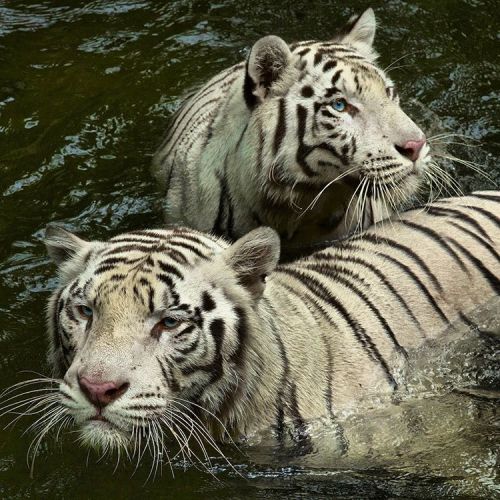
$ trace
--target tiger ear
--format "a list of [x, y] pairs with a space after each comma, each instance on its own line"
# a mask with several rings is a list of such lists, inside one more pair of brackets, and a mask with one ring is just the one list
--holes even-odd
[[60, 226], [53, 224], [49, 224], [46, 228], [44, 242], [49, 256], [57, 266], [61, 266], [72, 258], [85, 248], [92, 244], [78, 237]]
[[263, 101], [266, 97], [270, 88], [283, 74], [289, 65], [292, 55], [291, 51], [285, 41], [276, 36], [271, 35], [259, 39], [253, 46], [248, 57], [246, 65], [246, 72], [244, 86], [244, 94], [245, 100], [250, 108]]
[[372, 8], [368, 8], [360, 16], [352, 16], [347, 23], [339, 32], [334, 39], [343, 43], [351, 45], [363, 55], [371, 60], [375, 60], [377, 57], [377, 53], [373, 50], [373, 45], [376, 29], [376, 21], [375, 14]]
[[241, 284], [249, 290], [254, 298], [258, 299], [264, 291], [266, 278], [275, 268], [278, 262], [280, 253], [280, 240], [278, 234], [272, 229], [268, 227], [260, 227], [250, 232], [238, 240], [225, 251], [224, 258], [226, 262], [235, 272]]

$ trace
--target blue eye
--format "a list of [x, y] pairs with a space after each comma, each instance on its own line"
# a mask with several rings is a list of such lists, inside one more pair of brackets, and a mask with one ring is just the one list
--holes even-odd
[[166, 316], [168, 317], [163, 318], [160, 322], [162, 326], [168, 329], [172, 329], [178, 326], [180, 322], [179, 320], [173, 317]]
[[76, 307], [78, 311], [81, 316], [86, 319], [90, 319], [93, 315], [93, 310], [89, 307], [85, 305], [80, 305]]
[[345, 111], [347, 107], [347, 103], [345, 99], [341, 98], [334, 100], [333, 105], [332, 105], [335, 110], [341, 112]]
[[178, 319], [172, 316], [166, 316], [154, 325], [151, 334], [154, 338], [158, 339], [161, 337], [162, 333], [169, 330], [173, 330], [178, 327], [182, 322], [187, 320], [182, 319]]

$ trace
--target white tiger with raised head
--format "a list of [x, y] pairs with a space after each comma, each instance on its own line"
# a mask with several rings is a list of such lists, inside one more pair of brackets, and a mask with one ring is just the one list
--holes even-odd
[[[45, 245], [59, 268], [60, 282], [49, 301], [48, 318], [54, 379], [43, 395], [9, 404], [17, 411], [47, 407], [47, 414], [39, 425], [48, 428], [73, 421], [87, 444], [108, 449], [127, 447], [131, 453], [142, 453], [141, 440], [153, 450], [172, 450], [165, 436], [183, 441], [189, 436], [201, 443], [223, 437], [223, 428], [237, 438], [271, 427], [280, 441], [290, 435], [307, 440], [307, 421], [322, 417], [341, 427], [339, 416], [373, 397], [391, 396], [405, 383], [401, 372], [414, 349], [441, 335], [451, 321], [467, 321], [470, 310], [499, 295], [500, 192], [483, 192], [463, 198], [445, 199], [378, 225], [368, 231], [294, 263], [276, 266], [280, 252], [278, 235], [269, 228], [258, 228], [230, 245], [224, 240], [186, 228], [134, 231], [116, 236], [107, 241], [85, 241], [60, 228], [48, 227]], [[34, 380], [39, 389], [46, 380]]]
[[268, 225], [278, 232], [286, 249], [345, 235], [356, 227], [365, 227], [384, 218], [414, 196], [427, 172], [426, 167], [430, 160], [429, 150], [424, 133], [401, 109], [395, 84], [375, 63], [377, 55], [372, 46], [376, 24], [373, 10], [369, 9], [355, 18], [330, 42], [306, 41], [288, 45], [278, 36], [266, 36], [255, 43], [246, 62], [238, 64], [217, 75], [184, 103], [173, 118], [165, 139], [152, 161], [154, 175], [165, 191], [164, 208], [167, 222], [181, 224], [234, 239], [261, 225]]

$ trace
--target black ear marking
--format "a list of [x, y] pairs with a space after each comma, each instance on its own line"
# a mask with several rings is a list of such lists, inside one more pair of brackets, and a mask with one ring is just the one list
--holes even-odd
[[252, 108], [267, 97], [269, 90], [273, 84], [283, 76], [283, 74], [289, 66], [292, 55], [288, 45], [280, 37], [270, 35], [262, 38], [255, 43], [251, 50], [246, 63], [246, 71], [243, 91], [245, 100], [249, 108]]

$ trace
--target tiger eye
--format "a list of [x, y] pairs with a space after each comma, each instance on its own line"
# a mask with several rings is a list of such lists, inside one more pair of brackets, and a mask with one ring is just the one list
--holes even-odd
[[83, 318], [88, 320], [88, 319], [92, 318], [93, 314], [93, 310], [89, 307], [85, 305], [78, 305], [76, 308], [78, 312]]

